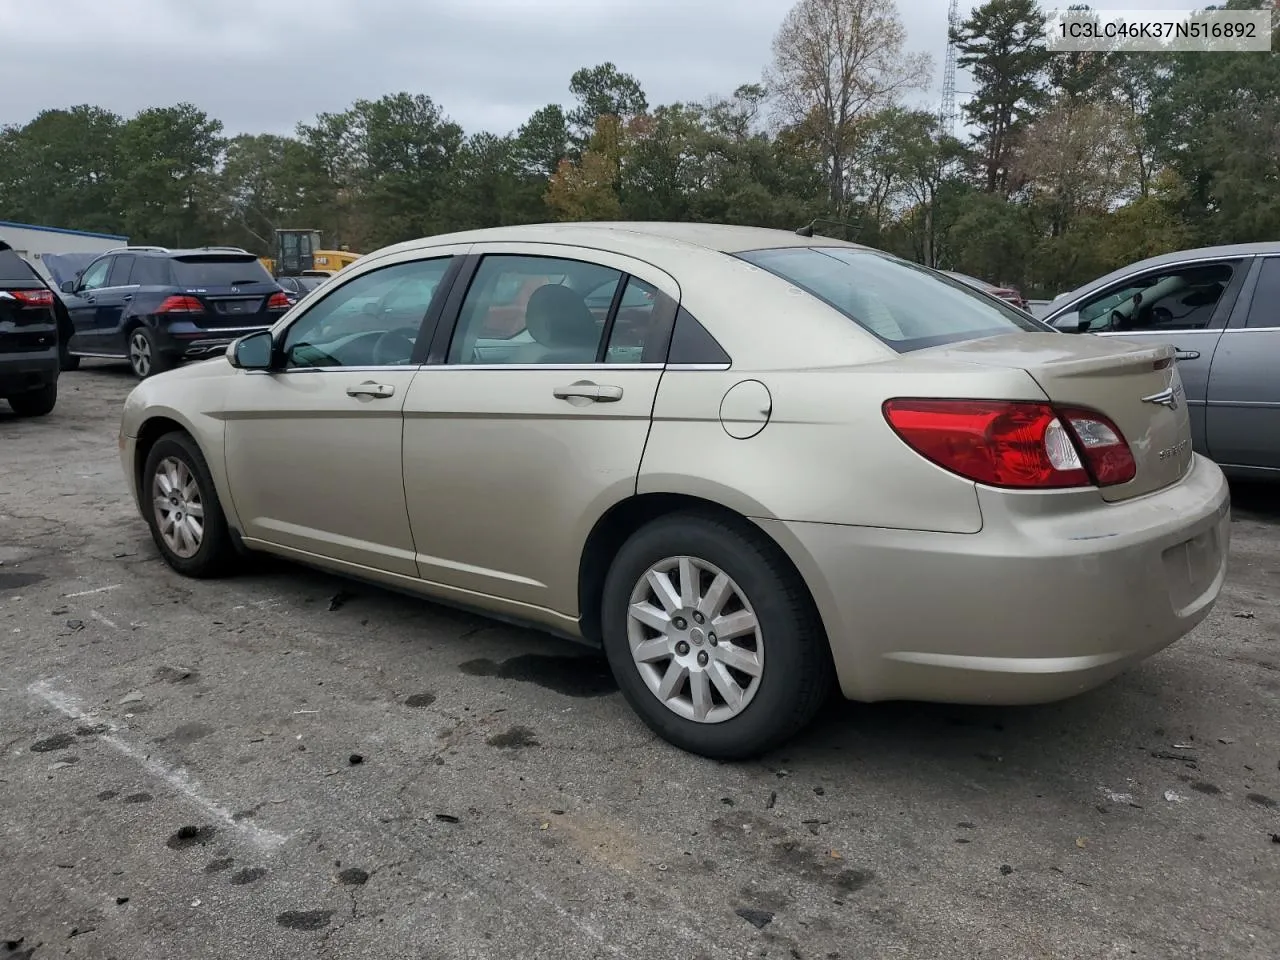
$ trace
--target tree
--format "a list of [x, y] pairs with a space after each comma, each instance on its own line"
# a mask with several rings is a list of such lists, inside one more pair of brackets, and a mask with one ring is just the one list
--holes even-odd
[[1015, 179], [1026, 183], [1032, 199], [1044, 207], [1048, 217], [1048, 232], [1052, 237], [1062, 235], [1081, 213], [1104, 214], [1125, 198], [1135, 183], [1125, 115], [1110, 103], [1092, 102], [1063, 94], [1030, 126], [1022, 151], [1014, 162]]
[[621, 217], [621, 205], [617, 190], [622, 149], [623, 129], [621, 120], [614, 114], [603, 114], [598, 117], [595, 130], [579, 160], [564, 159], [549, 182], [545, 198], [548, 206], [558, 220], [615, 220]]
[[875, 110], [892, 104], [904, 91], [926, 85], [931, 68], [930, 57], [904, 53], [905, 30], [893, 0], [800, 0], [790, 11], [774, 39], [771, 87], [784, 121], [804, 131], [821, 148], [825, 162], [829, 205], [837, 217], [844, 215], [848, 202], [847, 167], [858, 123]]
[[578, 101], [578, 105], [567, 115], [571, 142], [580, 151], [595, 134], [599, 117], [614, 116], [623, 122], [648, 110], [648, 103], [640, 83], [630, 74], [623, 73], [610, 61], [594, 67], [579, 69], [571, 76], [569, 88]]
[[0, 132], [0, 209], [5, 210], [5, 218], [91, 231], [118, 232], [124, 227], [118, 200], [119, 174], [117, 139], [122, 123], [121, 117], [97, 107], [81, 105], [62, 110], [45, 110], [25, 126], [8, 128]]
[[551, 104], [536, 111], [518, 130], [513, 147], [515, 157], [524, 173], [532, 177], [550, 178], [556, 171], [561, 161], [569, 154], [570, 144], [568, 124], [563, 108], [557, 104]]
[[1044, 100], [1043, 75], [1049, 58], [1044, 42], [1045, 15], [1038, 10], [1034, 0], [988, 0], [950, 33], [958, 52], [957, 65], [970, 71], [977, 89], [972, 99], [964, 106], [964, 113], [978, 129], [973, 141], [983, 157], [985, 190], [1007, 196], [1011, 188], [1010, 167], [1022, 134]]
[[135, 240], [170, 246], [191, 246], [214, 242], [219, 231], [219, 199], [214, 176], [223, 151], [222, 124], [192, 104], [182, 102], [176, 106], [145, 109], [123, 125], [118, 136], [117, 156], [121, 175], [119, 193], [125, 232]]
[[241, 244], [269, 255], [274, 249], [274, 233], [275, 229], [295, 227], [309, 205], [307, 174], [311, 160], [302, 144], [296, 139], [269, 134], [255, 135], [244, 134], [233, 138], [227, 142], [221, 174], [222, 189], [226, 204], [227, 231]]

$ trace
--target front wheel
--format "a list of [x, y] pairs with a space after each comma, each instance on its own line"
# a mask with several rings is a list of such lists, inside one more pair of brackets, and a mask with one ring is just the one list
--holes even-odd
[[165, 561], [178, 572], [193, 578], [209, 578], [223, 575], [229, 570], [235, 551], [205, 458], [190, 436], [181, 432], [173, 432], [159, 438], [148, 454], [141, 479], [139, 498], [154, 541]]
[[637, 531], [618, 552], [606, 578], [602, 610], [603, 646], [625, 698], [652, 730], [680, 748], [715, 759], [730, 760], [754, 757], [786, 741], [811, 721], [830, 692], [832, 672], [827, 640], [807, 589], [775, 544], [749, 525], [695, 512], [662, 517]]
[[21, 417], [35, 417], [47, 415], [55, 409], [58, 393], [56, 380], [42, 388], [9, 397], [8, 401], [15, 414]]

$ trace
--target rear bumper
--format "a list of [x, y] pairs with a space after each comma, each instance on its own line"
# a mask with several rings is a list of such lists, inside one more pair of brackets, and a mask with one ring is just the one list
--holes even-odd
[[60, 367], [56, 346], [50, 349], [23, 353], [0, 353], [0, 398], [44, 388], [57, 381]]
[[203, 359], [224, 353], [228, 345], [243, 336], [271, 328], [279, 316], [272, 316], [260, 323], [242, 323], [232, 327], [203, 327], [190, 322], [176, 322], [159, 327], [154, 331], [158, 349], [166, 355], [181, 359]]
[[777, 521], [760, 522], [790, 554], [811, 587], [824, 621], [844, 695], [859, 700], [907, 699], [970, 703], [1015, 704], [1059, 700], [1095, 687], [1187, 634], [1208, 615], [1223, 585], [1229, 542], [1230, 493], [1221, 470], [1209, 460], [1197, 456], [1190, 473], [1173, 487], [1123, 503], [1104, 503], [1095, 491], [1026, 496], [979, 488], [984, 527], [978, 534], [947, 534]]

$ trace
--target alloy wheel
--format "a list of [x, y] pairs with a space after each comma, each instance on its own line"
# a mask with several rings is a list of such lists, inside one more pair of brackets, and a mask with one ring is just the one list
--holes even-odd
[[199, 551], [204, 535], [204, 506], [199, 484], [193, 472], [186, 463], [176, 457], [165, 457], [157, 466], [152, 483], [153, 505], [157, 527], [167, 548], [180, 558], [189, 559]]
[[689, 556], [669, 557], [651, 566], [636, 584], [629, 598], [627, 630], [629, 647], [637, 670], [651, 693], [670, 710], [686, 719], [702, 723], [722, 723], [740, 714], [750, 703], [759, 689], [764, 667], [764, 643], [757, 617], [744, 592], [725, 572], [709, 562]]
[[129, 360], [135, 374], [141, 378], [145, 378], [150, 374], [152, 367], [152, 355], [150, 341], [142, 331], [138, 330], [131, 335], [129, 343]]

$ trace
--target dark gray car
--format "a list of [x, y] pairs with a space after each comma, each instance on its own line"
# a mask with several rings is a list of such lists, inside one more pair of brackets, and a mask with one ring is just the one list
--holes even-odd
[[1053, 300], [1041, 316], [1060, 331], [1130, 338], [1174, 345], [1192, 425], [1194, 449], [1218, 462], [1229, 475], [1280, 481], [1280, 241], [1193, 249], [1155, 257], [1124, 267]]

